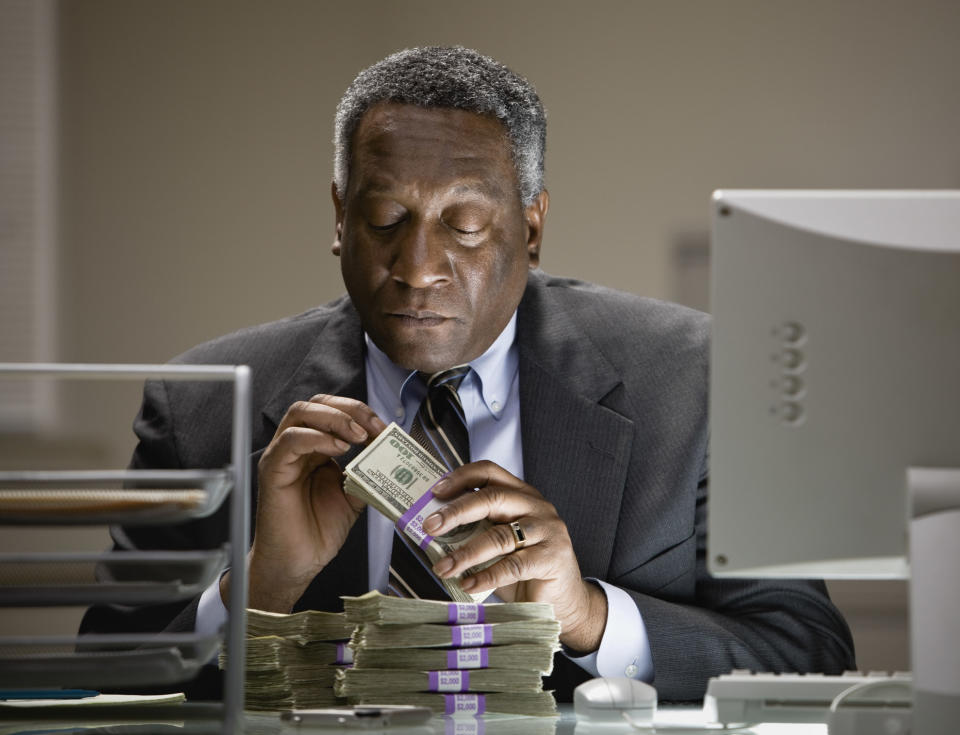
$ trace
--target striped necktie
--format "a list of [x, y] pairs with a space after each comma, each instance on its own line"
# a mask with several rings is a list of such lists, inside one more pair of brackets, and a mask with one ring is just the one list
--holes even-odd
[[470, 461], [469, 440], [463, 408], [457, 390], [470, 369], [466, 364], [430, 375], [420, 374], [427, 386], [427, 393], [415, 417], [410, 434], [423, 447], [450, 470]]
[[[434, 457], [450, 470], [470, 461], [469, 438], [463, 409], [457, 390], [470, 369], [468, 365], [461, 365], [431, 375], [420, 373], [420, 378], [426, 383], [427, 393], [419, 408], [409, 434]], [[395, 530], [389, 573], [389, 591], [396, 596], [430, 599], [449, 599], [448, 594], [430, 570], [425, 567], [409, 548], [400, 531]]]

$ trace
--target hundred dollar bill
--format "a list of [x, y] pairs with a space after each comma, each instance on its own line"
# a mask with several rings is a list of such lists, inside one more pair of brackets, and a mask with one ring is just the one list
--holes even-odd
[[[471, 538], [489, 529], [491, 524], [485, 520], [461, 526], [442, 536], [434, 537], [423, 531], [422, 522], [445, 503], [432, 496], [431, 488], [447, 473], [447, 469], [397, 425], [392, 422], [378, 437], [345, 468], [344, 491], [363, 500], [393, 521], [407, 537], [413, 541], [412, 550], [418, 554], [427, 569], [451, 551], [467, 543]], [[479, 602], [486, 598], [492, 590], [470, 593], [464, 592], [460, 585], [461, 577], [439, 580], [453, 600], [460, 602]], [[468, 574], [477, 571], [480, 567], [469, 569]], [[495, 559], [482, 566], [495, 563]]]

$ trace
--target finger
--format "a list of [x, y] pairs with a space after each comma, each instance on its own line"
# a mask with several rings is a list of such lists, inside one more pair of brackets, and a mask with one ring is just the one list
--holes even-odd
[[488, 519], [495, 523], [504, 523], [526, 516], [550, 517], [556, 515], [556, 509], [540, 496], [522, 492], [517, 489], [491, 485], [460, 496], [451, 501], [426, 518], [423, 525], [424, 530], [434, 536], [441, 535], [463, 525], [484, 519]]
[[497, 464], [488, 460], [484, 460], [466, 464], [454, 469], [432, 488], [433, 494], [442, 499], [452, 498], [466, 491], [496, 485], [530, 493], [539, 496], [536, 490]]
[[355, 410], [369, 424], [369, 414], [357, 407], [363, 405], [358, 402], [333, 396], [321, 396], [324, 400], [298, 401], [289, 407], [277, 431], [278, 436], [288, 428], [304, 427], [333, 435], [349, 444], [365, 441], [370, 435], [370, 431], [358, 422], [350, 412]]
[[319, 394], [311, 397], [311, 402], [332, 406], [346, 413], [369, 433], [371, 437], [376, 436], [384, 430], [387, 424], [366, 404], [354, 399], [326, 394]]
[[495, 589], [523, 581], [545, 579], [553, 576], [552, 564], [549, 559], [550, 555], [545, 546], [541, 545], [503, 556], [497, 562], [462, 579], [461, 586], [464, 591]]
[[303, 427], [293, 426], [285, 429], [277, 435], [265, 451], [261, 461], [267, 467], [273, 466], [278, 467], [302, 462], [303, 458], [313, 454], [307, 469], [311, 469], [319, 463], [325, 462], [327, 458], [339, 455], [349, 450], [350, 443], [332, 434]]
[[[494, 525], [484, 533], [478, 535], [462, 546], [452, 551], [433, 566], [434, 572], [442, 578], [458, 576], [477, 565], [518, 550], [517, 538], [508, 523]], [[527, 517], [519, 521], [526, 540], [525, 546], [529, 547], [542, 541], [547, 537], [545, 532], [546, 524], [532, 517]]]

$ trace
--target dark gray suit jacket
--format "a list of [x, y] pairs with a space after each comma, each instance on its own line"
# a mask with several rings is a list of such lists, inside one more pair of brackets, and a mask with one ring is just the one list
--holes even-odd
[[[691, 310], [533, 271], [518, 313], [521, 431], [525, 479], [555, 505], [568, 527], [583, 576], [597, 577], [629, 591], [640, 610], [648, 632], [660, 700], [701, 699], [708, 677], [734, 669], [837, 672], [854, 667], [852, 642], [846, 625], [819, 582], [715, 580], [705, 572], [705, 536], [709, 317]], [[177, 362], [249, 364], [253, 371], [254, 421], [252, 462], [256, 463], [290, 404], [323, 392], [366, 400], [362, 328], [347, 296], [298, 316], [234, 333], [188, 351]], [[149, 382], [135, 428], [140, 440], [131, 465], [138, 467], [218, 467], [229, 462], [231, 394], [229, 385]], [[366, 592], [366, 522], [355, 525], [341, 553], [311, 584], [297, 608], [340, 609], [338, 595]], [[228, 536], [226, 512], [173, 529], [113, 529], [118, 548], [188, 548], [217, 546]], [[88, 631], [182, 628], [193, 626], [196, 601], [184, 610], [179, 606], [134, 610], [99, 607], [89, 610], [82, 628]], [[587, 674], [560, 655], [550, 685], [563, 702]]]

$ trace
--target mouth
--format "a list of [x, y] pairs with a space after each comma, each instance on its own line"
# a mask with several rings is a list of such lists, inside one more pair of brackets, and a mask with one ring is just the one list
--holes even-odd
[[404, 325], [423, 327], [437, 326], [447, 321], [450, 317], [428, 310], [414, 310], [400, 310], [393, 312], [389, 312], [387, 316], [398, 321]]

